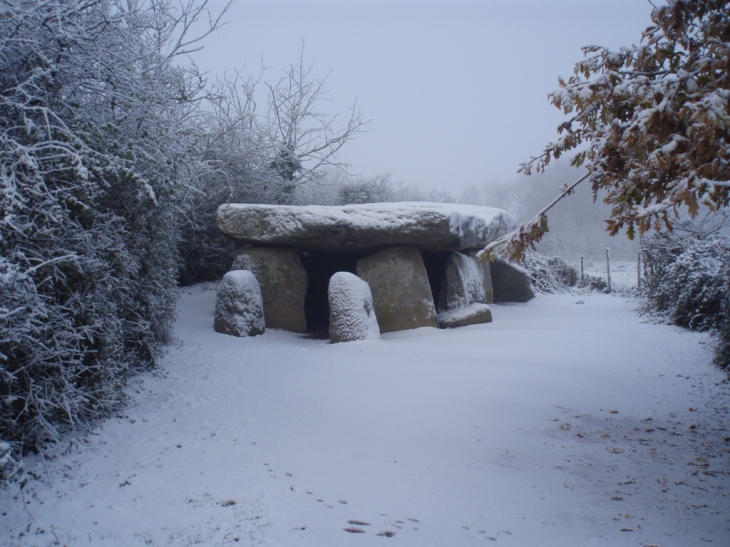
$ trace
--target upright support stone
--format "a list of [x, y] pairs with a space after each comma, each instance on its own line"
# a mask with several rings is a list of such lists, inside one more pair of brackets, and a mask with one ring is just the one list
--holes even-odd
[[248, 270], [252, 272], [260, 284], [263, 301], [266, 328], [281, 329], [294, 332], [302, 332], [306, 331], [305, 300], [308, 284], [307, 274], [301, 262], [299, 250], [291, 247], [247, 247], [238, 251], [231, 269]]
[[346, 272], [337, 272], [330, 279], [328, 290], [328, 297], [330, 314], [329, 337], [331, 343], [344, 342], [379, 338], [380, 333], [374, 309], [372, 295], [367, 283], [352, 273]]
[[491, 273], [494, 292], [494, 302], [526, 302], [535, 297], [532, 287], [530, 274], [523, 268], [517, 265], [512, 264], [500, 258], [498, 258], [491, 263]]
[[357, 275], [369, 284], [372, 294], [375, 311], [381, 333], [425, 327], [437, 327], [437, 320], [435, 308], [426, 270], [420, 253], [416, 248], [407, 246], [395, 246], [386, 248], [372, 255], [359, 259], [357, 263]]
[[489, 261], [483, 261], [478, 259], [477, 256], [479, 250], [467, 250], [466, 255], [475, 260], [481, 271], [485, 295], [485, 303], [489, 304], [494, 302], [494, 296], [491, 272], [491, 267]]
[[482, 269], [475, 259], [458, 252], [451, 252], [446, 261], [445, 267], [446, 311], [465, 307], [476, 303], [487, 304], [484, 287], [484, 278]]
[[219, 286], [217, 296], [215, 308], [214, 331], [240, 337], [262, 334], [265, 329], [263, 305], [260, 287], [255, 277], [250, 271], [240, 270], [233, 270], [225, 274]]

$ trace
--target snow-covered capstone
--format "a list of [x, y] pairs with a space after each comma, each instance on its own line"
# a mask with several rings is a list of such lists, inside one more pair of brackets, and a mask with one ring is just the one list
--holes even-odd
[[255, 277], [249, 270], [232, 270], [224, 275], [218, 289], [215, 309], [214, 330], [221, 333], [237, 336], [254, 336], [263, 333], [265, 329], [263, 303], [260, 287]]
[[328, 295], [330, 315], [329, 338], [331, 343], [344, 342], [379, 338], [380, 332], [373, 305], [372, 294], [367, 283], [352, 273], [346, 272], [337, 272], [330, 279], [328, 290]]
[[244, 244], [257, 245], [289, 245], [307, 251], [334, 252], [357, 252], [372, 251], [390, 245], [412, 245], [420, 250], [441, 251], [480, 249], [515, 228], [515, 219], [503, 209], [468, 205], [416, 202], [396, 203], [366, 204], [339, 206], [300, 206], [244, 204], [225, 204], [220, 206], [217, 213], [217, 224], [224, 234]]

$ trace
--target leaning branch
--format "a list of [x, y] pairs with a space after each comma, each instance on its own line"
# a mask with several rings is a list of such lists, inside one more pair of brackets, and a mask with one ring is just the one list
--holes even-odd
[[[488, 245], [476, 255], [481, 260], [493, 260], [496, 254], [502, 253], [509, 249], [517, 249], [520, 256], [527, 244], [536, 241], [546, 230], [539, 228], [541, 225], [546, 213], [560, 201], [564, 198], [572, 193], [577, 186], [589, 177], [592, 173], [588, 172], [570, 185], [563, 188], [560, 194], [549, 204], [542, 209], [531, 219], [527, 222], [520, 225], [517, 229], [494, 241]], [[537, 227], [539, 235], [535, 236], [535, 231]]]

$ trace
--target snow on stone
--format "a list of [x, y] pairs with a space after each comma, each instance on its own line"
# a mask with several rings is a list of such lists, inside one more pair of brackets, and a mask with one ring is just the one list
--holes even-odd
[[308, 206], [225, 204], [219, 207], [217, 217], [218, 227], [227, 235], [244, 243], [263, 245], [288, 245], [307, 250], [336, 252], [369, 249], [390, 245], [413, 245], [419, 248], [444, 251], [481, 248], [515, 228], [515, 219], [507, 212], [496, 208], [468, 205], [421, 202], [400, 202], [394, 203], [363, 204], [342, 206]]
[[264, 333], [265, 328], [262, 296], [259, 284], [254, 275], [249, 270], [232, 270], [225, 274], [219, 286], [216, 300], [214, 326], [215, 331], [236, 336], [251, 336]]
[[455, 251], [449, 258], [450, 262], [447, 266], [447, 310], [465, 307], [475, 303], [486, 303], [486, 295], [484, 285], [484, 275], [476, 260], [461, 253]]
[[491, 310], [488, 305], [480, 303], [475, 303], [468, 306], [454, 310], [445, 311], [438, 315], [439, 328], [445, 329], [448, 328], [455, 328], [492, 322], [492, 317]]
[[372, 295], [368, 284], [357, 276], [348, 272], [337, 272], [330, 279], [328, 293], [330, 312], [330, 321], [329, 334], [331, 343], [380, 338], [380, 333], [373, 305]]

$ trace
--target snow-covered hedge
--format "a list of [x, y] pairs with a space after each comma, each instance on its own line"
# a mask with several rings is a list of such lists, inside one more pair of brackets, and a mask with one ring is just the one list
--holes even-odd
[[717, 359], [726, 364], [730, 359], [730, 323], [727, 318], [730, 307], [730, 237], [716, 234], [706, 238], [684, 237], [673, 234], [660, 234], [650, 239], [644, 251], [645, 269], [644, 275], [647, 300], [645, 310], [657, 315], [674, 324], [694, 330], [719, 332], [721, 341]]
[[647, 309], [664, 317], [677, 325], [696, 330], [720, 329], [724, 323], [723, 304], [728, 295], [728, 288], [730, 260], [730, 237], [717, 235], [704, 240], [692, 239], [683, 240], [669, 235], [662, 235], [654, 238], [649, 244], [644, 254], [646, 262]]
[[578, 280], [578, 274], [576, 270], [570, 266], [563, 260], [558, 257], [548, 257], [532, 251], [526, 251], [522, 265], [529, 272], [532, 279], [533, 288], [536, 292], [546, 294], [564, 292], [571, 287], [575, 286]]
[[190, 152], [198, 139], [193, 123], [203, 82], [191, 68], [179, 68], [174, 61], [188, 42], [181, 34], [181, 13], [167, 0], [137, 3], [118, 0], [71, 2], [64, 0], [29, 0], [3, 3], [0, 36], [0, 438], [19, 449], [41, 449], [45, 441], [57, 439], [61, 429], [101, 417], [123, 397], [121, 388], [132, 370], [151, 365], [163, 344], [169, 341], [175, 306], [178, 222], [181, 189], [197, 179], [198, 161]]

